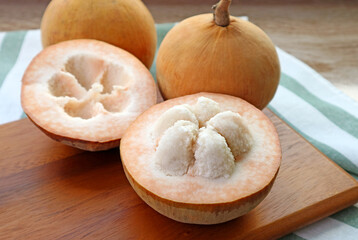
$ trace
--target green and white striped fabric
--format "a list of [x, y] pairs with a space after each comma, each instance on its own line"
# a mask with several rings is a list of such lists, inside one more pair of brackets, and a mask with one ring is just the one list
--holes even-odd
[[[358, 103], [347, 97], [316, 72], [305, 64], [277, 47], [282, 69], [280, 85], [274, 99], [269, 106], [277, 115], [295, 129], [304, 137], [330, 158], [355, 177], [358, 178]], [[20, 97], [21, 78], [27, 66], [35, 55], [41, 50], [40, 31], [35, 29], [30, 31], [0, 32], [0, 124], [17, 120], [25, 116], [21, 108]], [[317, 240], [358, 239], [358, 206], [353, 206], [282, 238], [283, 239], [313, 239]], [[174, 25], [174, 23], [157, 24], [158, 40], [158, 46], [165, 35]], [[155, 63], [150, 71], [155, 75]]]

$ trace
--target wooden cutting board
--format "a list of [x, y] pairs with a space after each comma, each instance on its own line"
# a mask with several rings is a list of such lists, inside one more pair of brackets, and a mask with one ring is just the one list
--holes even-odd
[[119, 239], [176, 239], [180, 238], [201, 239], [267, 239], [280, 237], [314, 221], [329, 215], [358, 201], [358, 184], [352, 177], [312, 146], [271, 112], [265, 110], [278, 129], [283, 151], [282, 165], [279, 174], [270, 194], [260, 205], [247, 215], [227, 223], [210, 226], [203, 226], [178, 223], [159, 214], [144, 203], [131, 188], [123, 172], [118, 149], [94, 153], [86, 152], [63, 145], [48, 138], [26, 119], [0, 126], [0, 239], [52, 239], [56, 238], [73, 239], [85, 238], [92, 239], [114, 238]]

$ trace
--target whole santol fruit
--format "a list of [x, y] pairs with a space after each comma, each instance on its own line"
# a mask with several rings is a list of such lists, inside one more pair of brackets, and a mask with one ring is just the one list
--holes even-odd
[[150, 13], [141, 0], [52, 0], [48, 6], [42, 19], [41, 28], [42, 43], [44, 47], [66, 40], [77, 39], [94, 39], [106, 42], [121, 48], [131, 53], [141, 60], [144, 65], [149, 68], [153, 61], [156, 49], [156, 43], [157, 39], [154, 21]]
[[156, 87], [153, 79], [147, 68], [136, 58], [131, 54], [119, 48], [101, 41], [84, 39], [66, 41], [48, 47], [33, 59], [23, 76], [21, 98], [23, 110], [32, 121], [51, 138], [61, 142], [81, 149], [93, 151], [104, 150], [118, 146], [121, 138], [125, 131], [137, 116], [156, 103]]
[[249, 22], [229, 15], [228, 8], [232, 0], [221, 0], [215, 7], [214, 17], [210, 14], [203, 14], [188, 18], [176, 25], [165, 37], [159, 49], [156, 63], [158, 84], [164, 98], [168, 99], [200, 92], [211, 92], [228, 94], [242, 98], [261, 109], [265, 107], [274, 96], [279, 82], [280, 70], [278, 57], [274, 46], [270, 39], [260, 28]]
[[179, 222], [202, 224], [214, 224], [228, 221], [247, 213], [260, 203], [270, 191], [279, 170], [281, 159], [281, 150], [277, 133], [272, 123], [262, 112], [242, 99], [227, 95], [212, 93], [201, 93], [172, 99], [156, 105], [147, 110], [134, 121], [126, 132], [121, 142], [120, 149], [123, 168], [130, 183], [139, 196], [149, 205], [162, 214]]

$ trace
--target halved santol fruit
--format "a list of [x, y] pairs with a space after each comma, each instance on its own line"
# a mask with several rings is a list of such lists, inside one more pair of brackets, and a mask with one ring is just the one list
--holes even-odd
[[28, 67], [22, 79], [22, 87], [21, 98], [23, 110], [33, 122], [50, 137], [65, 144], [82, 149], [92, 151], [105, 150], [118, 146], [122, 136], [130, 124], [144, 111], [156, 103], [156, 88], [155, 83], [149, 71], [138, 59], [131, 54], [119, 48], [97, 40], [71, 40], [50, 46], [37, 55]]
[[275, 128], [269, 119], [259, 110], [242, 99], [227, 95], [211, 93], [199, 93], [169, 100], [151, 107], [135, 120], [127, 130], [121, 142], [120, 149], [123, 168], [130, 183], [139, 196], [150, 206], [162, 214], [172, 219], [182, 222], [200, 224], [214, 224], [228, 221], [247, 213], [260, 203], [269, 192], [277, 175], [281, 160], [281, 150], [277, 133]]

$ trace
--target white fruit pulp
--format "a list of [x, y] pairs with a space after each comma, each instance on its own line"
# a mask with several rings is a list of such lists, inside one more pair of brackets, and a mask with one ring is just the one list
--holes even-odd
[[153, 140], [158, 144], [155, 153], [156, 164], [160, 170], [168, 176], [181, 176], [185, 175], [194, 176], [198, 176], [210, 179], [223, 178], [230, 178], [235, 168], [235, 164], [245, 154], [250, 151], [253, 140], [247, 125], [241, 117], [239, 113], [221, 110], [218, 103], [206, 97], [199, 97], [196, 103], [192, 106], [184, 104], [172, 107], [161, 115], [154, 125], [152, 136]]

